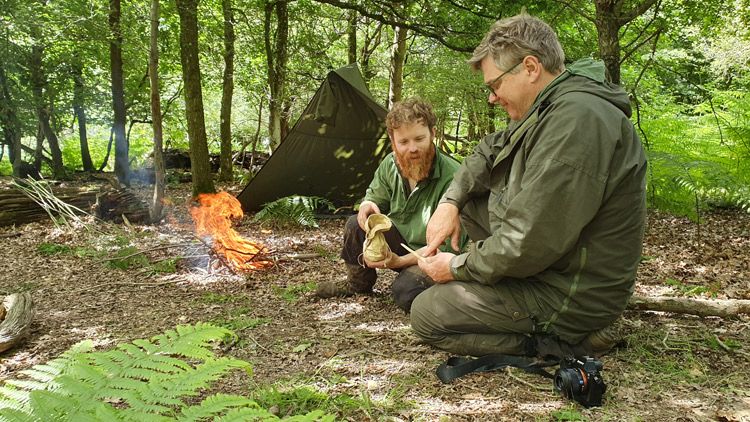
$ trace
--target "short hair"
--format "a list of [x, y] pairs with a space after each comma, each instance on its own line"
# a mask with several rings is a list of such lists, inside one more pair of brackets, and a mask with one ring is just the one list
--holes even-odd
[[523, 13], [518, 15], [500, 20], [494, 23], [481, 42], [475, 49], [471, 58], [468, 62], [475, 70], [479, 70], [483, 59], [490, 56], [496, 66], [500, 69], [508, 69], [515, 65], [529, 55], [537, 57], [546, 70], [553, 73], [558, 73], [564, 71], [564, 52], [555, 32], [548, 24], [538, 18]]
[[414, 123], [418, 122], [424, 124], [430, 131], [435, 127], [437, 120], [436, 116], [431, 105], [422, 99], [416, 98], [411, 98], [394, 103], [391, 109], [388, 113], [385, 121], [387, 130], [389, 137], [393, 137], [393, 131], [405, 124]]

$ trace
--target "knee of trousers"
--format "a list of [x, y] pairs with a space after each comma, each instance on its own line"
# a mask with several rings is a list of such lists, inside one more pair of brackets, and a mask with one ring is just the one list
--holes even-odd
[[394, 302], [398, 307], [408, 313], [415, 298], [432, 284], [428, 276], [419, 270], [418, 266], [414, 266], [403, 269], [395, 279], [391, 287], [392, 294]]
[[439, 327], [440, 321], [436, 320], [433, 310], [435, 305], [433, 301], [434, 292], [438, 290], [437, 288], [431, 288], [424, 291], [420, 294], [416, 296], [411, 305], [410, 314], [410, 320], [412, 329], [417, 336], [427, 343], [434, 343], [441, 340], [444, 336], [440, 332]]

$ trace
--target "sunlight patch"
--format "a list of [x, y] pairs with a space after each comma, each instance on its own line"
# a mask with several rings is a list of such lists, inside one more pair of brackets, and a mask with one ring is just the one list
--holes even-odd
[[381, 322], [369, 323], [363, 323], [356, 326], [355, 329], [366, 331], [374, 333], [390, 332], [394, 332], [407, 330], [411, 327], [397, 321], [379, 321]]
[[331, 320], [341, 318], [345, 316], [354, 314], [362, 312], [364, 308], [361, 304], [357, 303], [333, 303], [317, 318], [320, 320]]

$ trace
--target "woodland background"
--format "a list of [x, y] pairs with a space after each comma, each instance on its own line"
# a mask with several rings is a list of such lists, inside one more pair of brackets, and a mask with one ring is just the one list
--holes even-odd
[[253, 174], [230, 166], [230, 156], [241, 151], [273, 151], [330, 69], [357, 62], [374, 97], [385, 106], [403, 97], [417, 95], [433, 103], [439, 119], [439, 141], [460, 159], [484, 135], [505, 126], [504, 111], [487, 103], [479, 75], [470, 71], [464, 62], [493, 20], [525, 10], [549, 22], [557, 30], [569, 62], [586, 56], [605, 60], [609, 78], [631, 93], [637, 125], [650, 158], [649, 201], [651, 207], [696, 216], [707, 206], [750, 208], [749, 180], [750, 134], [750, 9], [747, 0], [721, 1], [542, 1], [538, 2], [386, 1], [301, 1], [187, 0], [167, 1], [3, 0], [0, 7], [0, 116], [4, 149], [0, 173], [11, 174], [10, 158], [18, 155], [46, 174], [58, 177], [80, 170], [114, 170], [121, 181], [129, 181], [131, 169], [151, 165], [155, 139], [166, 148], [192, 149], [195, 192], [212, 190], [206, 152], [222, 153], [221, 180], [246, 181]]
[[[260, 158], [273, 151], [329, 71], [356, 62], [374, 98], [384, 106], [414, 94], [433, 102], [438, 117], [438, 145], [460, 159], [486, 134], [506, 126], [503, 109], [488, 104], [480, 76], [466, 66], [465, 60], [494, 20], [525, 10], [549, 22], [558, 33], [569, 61], [591, 56], [605, 61], [609, 77], [629, 92], [635, 112], [633, 118], [649, 158], [648, 193], [649, 217], [636, 295], [748, 301], [750, 292], [750, 1], [625, 0], [506, 2], [447, 0], [359, 1], [129, 0], [0, 0], [0, 191], [13, 191], [9, 177], [41, 173], [47, 178], [73, 185], [100, 171], [112, 172], [150, 205], [154, 225], [104, 223], [90, 219], [0, 227], [0, 295], [30, 291], [37, 309], [28, 339], [0, 355], [0, 420], [51, 420], [53, 416], [98, 415], [98, 420], [164, 418], [190, 420], [185, 411], [247, 420], [253, 411], [265, 420], [299, 416], [298, 420], [671, 420], [750, 421], [750, 324], [746, 316], [713, 317], [627, 310], [622, 321], [624, 344], [605, 358], [606, 400], [603, 408], [584, 409], [554, 393], [546, 380], [518, 371], [480, 374], [442, 386], [432, 372], [448, 355], [416, 342], [406, 315], [396, 312], [389, 295], [391, 272], [381, 272], [374, 296], [319, 301], [313, 294], [316, 283], [340, 277], [341, 220], [308, 221], [313, 227], [291, 227], [248, 219], [238, 222], [237, 231], [268, 246], [273, 268], [239, 275], [227, 270], [196, 235], [185, 205], [198, 193], [224, 190], [235, 195], [258, 169], [238, 164], [247, 151]], [[161, 151], [190, 150], [192, 184], [162, 168]], [[139, 178], [153, 167], [160, 200], [151, 199], [154, 188]], [[150, 355], [154, 374], [139, 368], [145, 348], [155, 347]], [[185, 385], [179, 392], [168, 386], [141, 399], [144, 386], [166, 386]], [[219, 155], [219, 174], [213, 174], [208, 154]], [[184, 362], [166, 365], [161, 355], [181, 356]], [[51, 370], [70, 364], [75, 369], [63, 376]], [[250, 367], [254, 378], [229, 370]], [[56, 365], [42, 365], [69, 350]], [[176, 324], [193, 326], [171, 333]], [[84, 382], [67, 375], [85, 373]]]

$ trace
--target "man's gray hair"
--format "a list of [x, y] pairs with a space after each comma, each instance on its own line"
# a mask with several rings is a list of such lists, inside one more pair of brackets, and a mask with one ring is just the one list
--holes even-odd
[[555, 32], [546, 22], [525, 13], [497, 21], [492, 26], [481, 42], [475, 49], [472, 58], [467, 62], [476, 70], [480, 70], [483, 58], [490, 56], [497, 67], [502, 70], [508, 70], [529, 55], [537, 57], [547, 71], [556, 74], [564, 70], [564, 52]]

